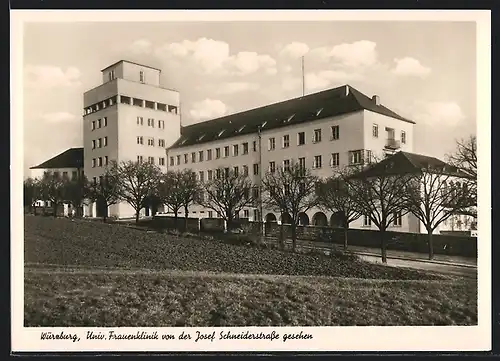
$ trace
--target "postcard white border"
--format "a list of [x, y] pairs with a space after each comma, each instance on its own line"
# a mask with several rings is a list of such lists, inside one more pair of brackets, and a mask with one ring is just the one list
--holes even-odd
[[[491, 195], [490, 171], [491, 87], [490, 11], [440, 11], [394, 10], [390, 11], [354, 10], [341, 11], [337, 10], [241, 11], [232, 10], [218, 11], [127, 11], [123, 10], [95, 11], [71, 11], [55, 10], [37, 11], [13, 10], [11, 14], [11, 224], [11, 249], [12, 351], [39, 352], [80, 351], [297, 351], [482, 351], [491, 349]], [[24, 302], [23, 227], [22, 192], [23, 165], [23, 23], [28, 22], [76, 22], [81, 21], [106, 22], [110, 20], [124, 22], [181, 21], [474, 21], [477, 25], [477, 130], [479, 158], [479, 177], [480, 183], [478, 197], [479, 220], [478, 265], [478, 311], [478, 326], [462, 327], [316, 327], [286, 328], [230, 328], [232, 332], [247, 330], [270, 331], [275, 330], [279, 333], [304, 331], [313, 335], [315, 339], [291, 342], [245, 341], [198, 343], [183, 341], [138, 341], [118, 342], [104, 341], [98, 342], [85, 340], [84, 335], [89, 328], [23, 328], [23, 308]], [[78, 332], [82, 340], [76, 343], [65, 341], [40, 341], [40, 332], [48, 330], [55, 332]], [[183, 331], [214, 330], [213, 328], [143, 328], [139, 330], [166, 332], [179, 334]], [[136, 328], [119, 330], [135, 332]]]

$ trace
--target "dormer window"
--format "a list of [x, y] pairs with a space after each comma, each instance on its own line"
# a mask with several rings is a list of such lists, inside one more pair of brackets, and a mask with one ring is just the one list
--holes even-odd
[[201, 141], [205, 136], [205, 134], [202, 134], [198, 139], [198, 141]]
[[187, 138], [186, 138], [182, 140], [180, 144], [181, 145], [185, 144], [187, 140]]
[[264, 121], [261, 126], [261, 128], [264, 128], [267, 123], [267, 121]]
[[245, 127], [245, 125], [243, 125], [243, 126], [239, 128], [238, 133], [240, 133]]
[[287, 123], [289, 122], [294, 118], [295, 114], [293, 114], [287, 118], [284, 122]]
[[319, 116], [323, 109], [322, 107], [320, 110], [319, 108], [316, 112], [316, 116]]
[[219, 137], [226, 131], [224, 129], [222, 130], [218, 133], [218, 137]]

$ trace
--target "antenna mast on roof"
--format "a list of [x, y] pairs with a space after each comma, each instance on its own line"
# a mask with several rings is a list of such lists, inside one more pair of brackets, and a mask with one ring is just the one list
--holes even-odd
[[305, 94], [305, 85], [304, 68], [304, 56], [302, 56], [301, 59], [302, 76], [302, 96], [306, 95]]

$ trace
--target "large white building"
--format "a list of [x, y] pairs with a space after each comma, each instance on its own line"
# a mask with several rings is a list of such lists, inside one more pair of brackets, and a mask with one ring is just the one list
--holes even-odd
[[[257, 185], [260, 181], [260, 177], [268, 170], [282, 166], [289, 162], [298, 162], [320, 177], [331, 176], [336, 168], [349, 164], [360, 164], [374, 158], [381, 158], [400, 150], [412, 152], [415, 122], [400, 116], [383, 105], [379, 96], [368, 97], [349, 85], [340, 87], [199, 123], [182, 128], [180, 139], [167, 150], [168, 170], [189, 168], [196, 172], [200, 180], [207, 180], [215, 176], [215, 169], [222, 167], [238, 167], [239, 172], [248, 173]], [[302, 224], [327, 225], [336, 222], [332, 214], [327, 214], [319, 209], [312, 209], [300, 216]], [[409, 215], [398, 219], [392, 228], [402, 231], [417, 231], [419, 221]], [[194, 204], [189, 211], [193, 217], [216, 217], [215, 212]], [[238, 216], [255, 221], [259, 219], [259, 209], [248, 207]], [[263, 220], [281, 221], [281, 214], [263, 209]], [[352, 223], [353, 228], [371, 228], [369, 220], [362, 218]]]
[[[98, 181], [109, 161], [129, 161], [152, 162], [166, 171], [166, 158], [165, 149], [173, 144], [180, 136], [180, 97], [177, 91], [165, 88], [160, 85], [160, 74], [162, 70], [131, 62], [122, 60], [102, 70], [102, 84], [84, 93], [83, 137], [84, 147], [84, 171], [90, 181]], [[121, 218], [132, 217], [135, 213], [132, 207], [123, 202], [106, 209], [105, 205], [93, 203], [85, 213], [91, 216], [101, 216], [107, 211], [109, 216], [116, 216]]]

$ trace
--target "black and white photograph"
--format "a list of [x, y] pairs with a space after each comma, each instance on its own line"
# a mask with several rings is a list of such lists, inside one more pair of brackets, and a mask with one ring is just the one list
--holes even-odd
[[11, 14], [18, 49], [13, 50], [12, 140], [12, 191], [12, 218], [18, 232], [12, 233], [13, 281], [13, 342], [24, 350], [188, 350], [319, 350], [429, 347], [477, 349], [489, 345], [490, 303], [490, 103], [489, 12], [453, 12], [417, 17], [373, 12], [357, 18], [356, 12], [314, 12], [268, 13], [264, 20], [250, 12], [156, 12], [150, 16], [141, 12], [110, 15], [103, 12], [35, 12]]

